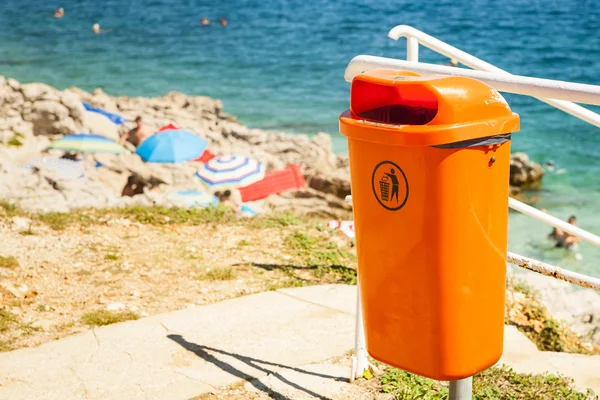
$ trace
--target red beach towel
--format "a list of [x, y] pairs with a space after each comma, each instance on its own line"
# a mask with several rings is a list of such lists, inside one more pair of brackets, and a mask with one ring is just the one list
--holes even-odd
[[301, 165], [290, 165], [283, 170], [277, 171], [270, 171], [266, 173], [264, 179], [260, 181], [245, 187], [239, 188], [243, 202], [255, 201], [263, 199], [272, 194], [277, 194], [293, 190], [297, 190], [305, 187], [306, 185], [304, 177], [301, 171]]

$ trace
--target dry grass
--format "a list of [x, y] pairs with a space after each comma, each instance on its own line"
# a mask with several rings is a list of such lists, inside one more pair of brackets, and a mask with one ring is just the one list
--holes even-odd
[[97, 326], [102, 326], [122, 322], [133, 320], [137, 320], [139, 317], [137, 314], [131, 311], [116, 311], [100, 310], [96, 310], [84, 314], [81, 319], [84, 324], [92, 327]]
[[567, 324], [552, 317], [548, 310], [539, 300], [534, 290], [523, 282], [518, 280], [510, 280], [508, 286], [505, 307], [505, 323], [515, 326], [537, 345], [539, 350], [546, 351], [562, 352], [586, 354], [600, 354], [597, 348], [585, 342], [582, 337], [571, 330]]
[[[281, 288], [340, 282], [352, 282], [355, 278], [356, 262], [348, 239], [336, 232], [319, 228], [319, 220], [305, 219], [289, 214], [278, 214], [252, 219], [235, 219], [226, 211], [189, 212], [185, 210], [154, 208], [131, 208], [102, 211], [87, 210], [69, 214], [30, 215], [9, 204], [0, 204], [0, 234], [3, 238], [0, 249], [10, 250], [10, 254], [27, 254], [27, 258], [18, 256], [21, 268], [7, 269], [3, 281], [15, 288], [30, 288], [24, 295], [0, 292], [0, 309], [15, 315], [16, 321], [8, 324], [8, 329], [0, 333], [1, 351], [36, 345], [88, 329], [105, 321], [120, 322], [111, 315], [100, 313], [111, 303], [118, 302], [140, 317], [221, 301], [229, 298]], [[13, 231], [11, 218], [16, 216], [31, 218], [32, 236]], [[314, 241], [314, 254], [307, 248], [296, 248], [286, 237], [300, 238], [297, 231]], [[42, 332], [20, 327], [38, 320], [48, 321]]]
[[232, 267], [216, 267], [208, 270], [205, 274], [199, 276], [198, 279], [204, 280], [217, 281], [224, 281], [231, 280], [235, 278], [235, 274]]
[[0, 268], [14, 269], [20, 266], [18, 260], [13, 256], [4, 257], [6, 256], [0, 256]]

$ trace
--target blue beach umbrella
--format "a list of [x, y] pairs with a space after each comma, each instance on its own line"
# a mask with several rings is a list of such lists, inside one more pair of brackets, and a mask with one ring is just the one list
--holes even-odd
[[219, 199], [212, 194], [204, 191], [192, 190], [181, 190], [177, 191], [168, 193], [166, 197], [174, 203], [182, 207], [207, 207], [212, 206], [217, 207], [219, 203]]
[[166, 130], [157, 133], [145, 139], [137, 149], [136, 153], [145, 161], [159, 163], [175, 163], [193, 160], [201, 156], [207, 145], [206, 141], [190, 132], [183, 130]]
[[118, 154], [128, 152], [125, 148], [112, 140], [103, 136], [95, 134], [79, 133], [67, 135], [54, 141], [49, 145], [48, 149], [60, 150], [69, 152], [84, 153], [109, 153]]

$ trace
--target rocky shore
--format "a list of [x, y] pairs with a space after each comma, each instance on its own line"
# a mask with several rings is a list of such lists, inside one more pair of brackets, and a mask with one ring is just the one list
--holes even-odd
[[[199, 184], [193, 176], [198, 165], [184, 164], [146, 164], [134, 153], [122, 155], [96, 155], [85, 158], [87, 179], [63, 180], [51, 170], [40, 168], [31, 171], [18, 167], [31, 159], [39, 156], [53, 139], [65, 134], [79, 132], [94, 132], [116, 140], [135, 125], [132, 121], [117, 126], [102, 115], [84, 110], [82, 101], [120, 115], [131, 121], [139, 114], [153, 130], [171, 122], [208, 140], [210, 150], [214, 153], [232, 153], [254, 157], [265, 163], [269, 170], [281, 169], [290, 164], [302, 164], [308, 188], [301, 192], [272, 196], [265, 201], [265, 209], [288, 210], [334, 217], [342, 216], [350, 209], [342, 199], [350, 192], [348, 164], [347, 156], [333, 154], [330, 135], [320, 133], [312, 137], [250, 129], [225, 112], [221, 101], [201, 96], [188, 96], [174, 91], [158, 98], [111, 97], [98, 88], [91, 94], [75, 87], [60, 91], [42, 83], [23, 84], [0, 76], [0, 144], [0, 192], [3, 199], [17, 203], [25, 209], [36, 211], [66, 211], [76, 208], [91, 207], [100, 208], [136, 204], [148, 205], [169, 203], [163, 197], [149, 192], [132, 197], [121, 197], [121, 191], [130, 175], [137, 175], [150, 184], [168, 188], [193, 188]], [[92, 167], [99, 160], [104, 167], [96, 170]]]
[[[271, 196], [264, 203], [264, 209], [288, 210], [337, 218], [347, 214], [349, 208], [342, 199], [350, 193], [348, 157], [333, 153], [330, 135], [322, 133], [312, 136], [265, 131], [246, 127], [233, 116], [224, 112], [222, 101], [202, 96], [190, 96], [177, 92], [170, 92], [161, 97], [152, 98], [111, 96], [97, 88], [92, 94], [75, 87], [60, 91], [42, 83], [22, 84], [14, 79], [0, 76], [0, 144], [0, 197], [33, 211], [68, 211], [75, 208], [92, 207], [96, 208], [115, 207], [131, 204], [151, 205], [158, 204], [170, 205], [162, 195], [147, 191], [134, 197], [121, 197], [121, 191], [130, 175], [136, 175], [150, 186], [160, 186], [164, 189], [194, 188], [198, 183], [193, 176], [197, 165], [188, 164], [146, 164], [134, 153], [122, 155], [93, 155], [85, 159], [87, 179], [65, 180], [49, 169], [37, 168], [31, 171], [19, 167], [32, 158], [39, 157], [51, 141], [65, 134], [80, 132], [94, 132], [115, 140], [134, 126], [133, 120], [139, 115], [154, 130], [171, 122], [208, 140], [210, 150], [214, 153], [232, 153], [254, 157], [265, 163], [269, 170], [281, 169], [290, 164], [301, 164], [308, 188], [302, 191]], [[521, 187], [536, 187], [544, 173], [540, 166], [530, 162], [525, 154], [516, 154], [511, 161], [511, 193], [518, 193]], [[84, 110], [83, 101], [126, 118], [129, 122], [118, 126], [102, 115]], [[97, 170], [92, 166], [99, 161], [104, 167]]]

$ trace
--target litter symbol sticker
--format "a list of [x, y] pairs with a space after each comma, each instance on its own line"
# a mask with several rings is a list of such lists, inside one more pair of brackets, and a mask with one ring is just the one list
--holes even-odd
[[381, 206], [390, 211], [396, 211], [402, 208], [407, 202], [409, 190], [408, 183], [405, 175], [401, 168], [396, 164], [390, 161], [382, 161], [374, 168], [372, 176], [372, 187], [374, 195]]

